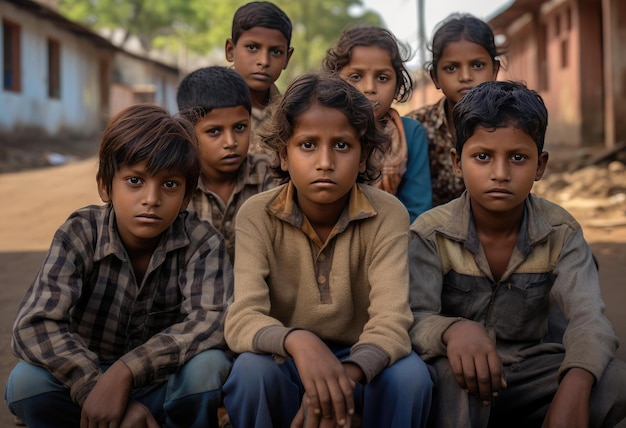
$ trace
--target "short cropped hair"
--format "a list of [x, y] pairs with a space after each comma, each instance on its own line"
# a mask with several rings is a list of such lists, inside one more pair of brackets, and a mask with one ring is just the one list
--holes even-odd
[[208, 113], [215, 109], [242, 106], [250, 113], [251, 107], [250, 91], [243, 77], [234, 69], [221, 66], [212, 66], [198, 69], [187, 75], [180, 83], [177, 93], [177, 103], [180, 113], [195, 124]]
[[113, 179], [117, 171], [124, 167], [144, 162], [148, 173], [154, 174], [161, 170], [170, 171], [185, 177], [185, 197], [190, 197], [197, 185], [200, 168], [196, 137], [193, 125], [186, 119], [179, 115], [172, 116], [162, 107], [150, 104], [135, 104], [121, 111], [110, 120], [103, 132], [99, 152], [99, 165], [96, 177], [98, 182], [102, 183], [109, 194], [111, 192]]
[[336, 44], [328, 50], [323, 61], [323, 69], [333, 73], [338, 73], [350, 63], [353, 49], [359, 46], [369, 47], [376, 46], [388, 52], [396, 76], [395, 101], [403, 102], [409, 99], [413, 88], [413, 82], [410, 73], [405, 66], [405, 62], [411, 59], [410, 48], [398, 40], [393, 33], [386, 29], [380, 27], [368, 25], [359, 25], [344, 29]]
[[256, 27], [262, 27], [280, 31], [287, 41], [288, 47], [291, 43], [292, 31], [292, 23], [288, 16], [278, 7], [274, 3], [263, 1], [254, 1], [241, 6], [234, 14], [232, 25], [232, 32], [231, 37], [235, 45], [242, 34], [242, 33]]
[[489, 81], [480, 84], [473, 88], [458, 101], [453, 110], [453, 118], [456, 130], [456, 150], [459, 155], [465, 143], [474, 133], [478, 126], [488, 129], [493, 129], [512, 126], [524, 132], [534, 140], [540, 154], [543, 149], [548, 120], [548, 112], [541, 96], [521, 82], [507, 81]]
[[361, 145], [362, 155], [366, 161], [366, 167], [364, 172], [358, 175], [357, 182], [371, 183], [377, 180], [381, 173], [381, 162], [390, 145], [390, 136], [379, 127], [374, 115], [371, 103], [360, 91], [337, 75], [326, 73], [309, 73], [296, 78], [288, 87], [279, 102], [273, 105], [271, 111], [271, 118], [268, 122], [268, 126], [261, 134], [262, 144], [276, 154], [272, 168], [275, 174], [284, 182], [289, 179], [289, 173], [281, 169], [279, 155], [285, 151], [289, 140], [292, 136], [299, 117], [315, 105], [336, 109], [338, 114], [344, 114], [350, 124], [356, 131]]

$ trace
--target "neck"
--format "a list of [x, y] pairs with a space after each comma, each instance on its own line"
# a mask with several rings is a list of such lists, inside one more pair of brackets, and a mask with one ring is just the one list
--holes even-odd
[[250, 91], [252, 107], [256, 108], [263, 109], [269, 104], [269, 99], [270, 89], [263, 91]]

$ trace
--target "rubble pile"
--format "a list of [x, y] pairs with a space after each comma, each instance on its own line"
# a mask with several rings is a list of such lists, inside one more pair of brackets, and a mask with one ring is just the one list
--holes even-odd
[[610, 227], [626, 225], [626, 166], [621, 160], [615, 160], [607, 164], [592, 165], [570, 171], [555, 172], [547, 171], [543, 178], [534, 185], [533, 192], [561, 205], [573, 214], [578, 220], [584, 220], [587, 225], [598, 227]]

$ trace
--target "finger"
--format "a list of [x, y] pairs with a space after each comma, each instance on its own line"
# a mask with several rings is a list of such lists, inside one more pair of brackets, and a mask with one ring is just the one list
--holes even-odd
[[506, 387], [506, 383], [504, 380], [504, 375], [503, 371], [502, 364], [496, 352], [488, 354], [488, 358], [489, 370], [491, 374], [491, 388], [493, 396], [497, 396], [499, 391], [504, 387]]
[[479, 395], [479, 390], [476, 377], [476, 369], [474, 361], [474, 358], [470, 357], [461, 360], [462, 368], [462, 376], [463, 376], [467, 391], [471, 394], [475, 395]]
[[340, 384], [344, 397], [347, 411], [348, 415], [353, 415], [355, 411], [354, 396], [354, 389], [356, 384], [353, 380], [348, 377], [339, 379]]
[[337, 425], [342, 426], [345, 424], [347, 414], [346, 399], [342, 389], [339, 384], [334, 382], [328, 386], [332, 402], [333, 412]]
[[304, 409], [303, 405], [301, 405], [296, 414], [290, 425], [290, 428], [303, 428], [304, 422]]
[[325, 381], [323, 381], [318, 384], [318, 393], [319, 401], [321, 409], [321, 416], [324, 418], [332, 418], [334, 413], [333, 412], [334, 404], [333, 402], [334, 398]]
[[449, 357], [449, 361], [450, 367], [458, 384], [463, 390], [468, 391], [463, 372], [463, 366], [460, 357]]
[[[492, 375], [487, 355], [483, 356], [480, 356], [475, 359], [475, 363], [476, 379], [479, 395], [481, 399], [485, 405], [489, 404], [492, 396]], [[498, 380], [500, 377], [498, 374]]]

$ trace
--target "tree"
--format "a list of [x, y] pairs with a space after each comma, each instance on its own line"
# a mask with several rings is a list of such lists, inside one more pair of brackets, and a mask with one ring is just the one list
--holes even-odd
[[[60, 9], [69, 18], [83, 23], [95, 29], [109, 29], [120, 28], [124, 30], [122, 45], [132, 36], [137, 36], [146, 52], [155, 47], [175, 53], [183, 49], [194, 54], [205, 55], [216, 49], [223, 49], [226, 40], [231, 34], [232, 18], [237, 8], [250, 0], [223, 1], [218, 0], [61, 0]], [[287, 71], [281, 77], [281, 81], [286, 81], [303, 72], [318, 69], [327, 49], [335, 42], [344, 27], [358, 23], [381, 25], [382, 21], [376, 12], [363, 10], [362, 0], [273, 0], [290, 18], [294, 27], [292, 41], [295, 51]]]

